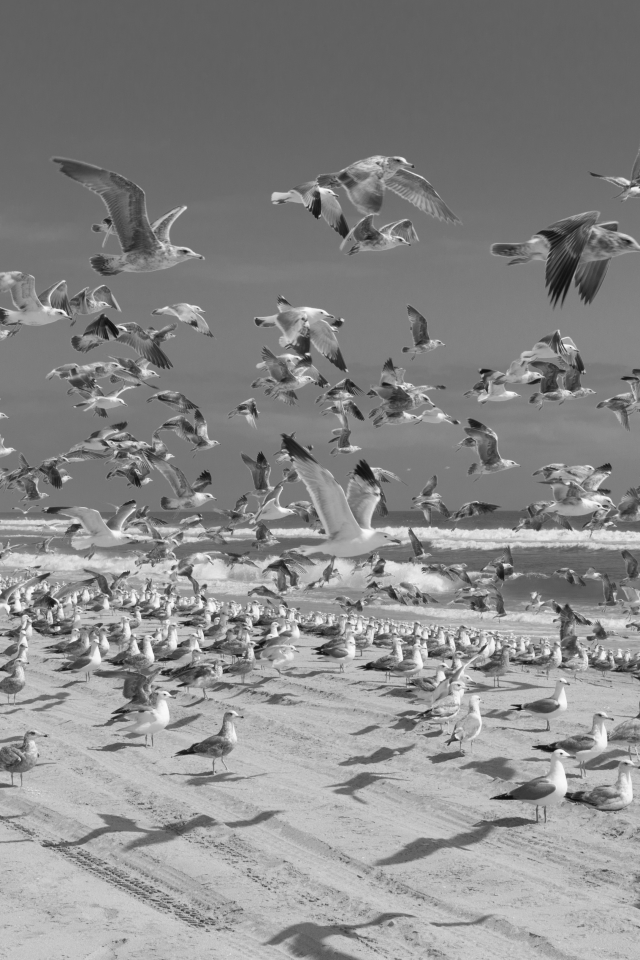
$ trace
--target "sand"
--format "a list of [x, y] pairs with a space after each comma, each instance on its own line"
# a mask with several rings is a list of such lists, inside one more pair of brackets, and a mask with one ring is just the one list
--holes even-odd
[[[535, 825], [531, 807], [491, 800], [511, 782], [529, 779], [545, 771], [547, 760], [530, 748], [589, 725], [594, 710], [604, 710], [621, 720], [637, 713], [640, 684], [622, 676], [607, 684], [594, 675], [568, 688], [569, 709], [546, 734], [536, 719], [507, 711], [510, 704], [541, 697], [554, 683], [515, 667], [499, 689], [479, 686], [486, 725], [472, 755], [446, 748], [440, 730], [416, 729], [406, 716], [414, 711], [403, 684], [357, 670], [358, 660], [342, 674], [315, 659], [307, 637], [288, 676], [278, 677], [269, 666], [245, 684], [227, 683], [207, 701], [181, 691], [171, 705], [172, 721], [151, 750], [104, 723], [121, 701], [122, 672], [106, 667], [87, 684], [55, 672], [56, 659], [45, 659], [45, 640], [33, 638], [27, 684], [16, 707], [0, 705], [0, 743], [11, 742], [32, 725], [50, 736], [40, 742], [41, 760], [19, 789], [10, 789], [7, 774], [0, 774], [3, 934], [0, 955], [19, 960], [136, 960], [144, 958], [336, 958], [342, 960], [413, 957], [458, 960], [469, 958], [629, 958], [637, 955], [640, 831], [638, 805], [612, 815], [565, 804], [551, 813], [548, 825]], [[227, 760], [231, 772], [212, 775], [209, 760], [172, 755], [218, 730], [228, 704], [244, 716], [237, 724], [239, 744]], [[623, 749], [616, 747], [589, 765], [589, 784], [612, 782]], [[567, 761], [570, 790], [579, 786], [577, 762]]]

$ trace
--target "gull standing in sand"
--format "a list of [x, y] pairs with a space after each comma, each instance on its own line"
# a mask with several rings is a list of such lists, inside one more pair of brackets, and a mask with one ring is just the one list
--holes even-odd
[[99, 254], [92, 257], [90, 262], [94, 270], [104, 276], [112, 276], [124, 272], [149, 272], [166, 269], [190, 259], [205, 260], [203, 256], [186, 247], [174, 246], [169, 239], [170, 229], [177, 218], [186, 210], [185, 206], [176, 207], [151, 226], [147, 214], [145, 193], [137, 184], [114, 172], [76, 160], [54, 157], [52, 161], [60, 165], [61, 172], [101, 197], [107, 208], [123, 252], [118, 255]]
[[170, 720], [169, 710], [167, 700], [175, 696], [167, 690], [160, 690], [151, 694], [148, 705], [140, 707], [136, 710], [130, 710], [127, 715], [138, 714], [133, 724], [122, 731], [133, 736], [145, 736], [145, 747], [148, 746], [148, 738], [151, 742], [151, 747], [154, 747], [154, 735], [165, 729]]
[[181, 322], [190, 326], [198, 332], [210, 338], [214, 337], [203, 315], [205, 311], [199, 306], [186, 303], [178, 303], [171, 306], [166, 306], [153, 310], [151, 316], [174, 316]]
[[606, 275], [610, 261], [613, 257], [632, 252], [640, 252], [640, 245], [632, 237], [618, 233], [618, 222], [597, 223], [600, 211], [590, 211], [561, 220], [538, 232], [528, 241], [521, 243], [499, 243], [491, 245], [491, 253], [496, 256], [510, 257], [510, 264], [525, 263], [534, 260], [546, 261], [546, 283], [552, 306], [563, 304], [572, 282], [578, 287], [580, 298], [588, 305], [594, 300]]
[[37, 730], [31, 729], [26, 731], [21, 745], [10, 744], [0, 747], [0, 769], [10, 773], [12, 787], [14, 783], [14, 774], [20, 774], [20, 788], [23, 784], [23, 773], [28, 772], [36, 766], [39, 754], [35, 740], [36, 737], [48, 737], [48, 735]]
[[607, 734], [605, 723], [606, 719], [613, 719], [604, 712], [597, 712], [594, 716], [591, 731], [587, 733], [583, 733], [549, 744], [542, 744], [534, 745], [533, 749], [551, 753], [558, 749], [563, 749], [570, 755], [575, 757], [579, 762], [580, 776], [586, 778], [587, 774], [585, 765], [587, 761], [603, 753], [607, 748]]
[[243, 719], [235, 710], [227, 710], [224, 715], [222, 726], [219, 733], [202, 741], [192, 744], [189, 748], [179, 751], [174, 756], [198, 755], [212, 759], [212, 771], [215, 775], [215, 765], [216, 759], [220, 759], [226, 771], [229, 771], [224, 758], [233, 750], [238, 740], [234, 724], [234, 718]]
[[414, 165], [401, 156], [387, 156], [376, 155], [353, 163], [336, 173], [320, 175], [316, 180], [320, 187], [344, 187], [353, 205], [363, 214], [378, 214], [382, 207], [385, 190], [390, 190], [411, 203], [423, 212], [440, 220], [458, 224], [461, 222], [429, 182], [421, 176], [412, 172]]
[[273, 192], [271, 196], [271, 202], [276, 205], [287, 203], [295, 203], [302, 204], [317, 219], [321, 218], [344, 238], [350, 230], [342, 211], [337, 194], [327, 187], [320, 187], [316, 181], [309, 181], [285, 193], [281, 192]]
[[371, 519], [381, 497], [379, 484], [366, 461], [359, 462], [349, 483], [346, 495], [331, 473], [320, 465], [310, 453], [290, 436], [282, 434], [284, 448], [294, 463], [296, 470], [306, 487], [328, 538], [316, 546], [300, 546], [297, 551], [306, 557], [315, 552], [341, 557], [356, 557], [386, 545], [399, 544], [400, 540], [380, 531], [374, 530], [371, 525]]
[[482, 729], [482, 717], [480, 711], [481, 698], [475, 695], [470, 698], [468, 712], [467, 716], [456, 724], [450, 738], [447, 742], [447, 747], [456, 741], [459, 745], [460, 753], [464, 753], [463, 747], [463, 743], [470, 743], [472, 753], [473, 751], [473, 742], [479, 736]]
[[565, 687], [571, 684], [561, 677], [556, 682], [555, 690], [552, 696], [523, 704], [512, 704], [511, 707], [514, 710], [527, 712], [533, 715], [543, 716], [546, 721], [546, 731], [550, 730], [550, 718], [554, 717], [567, 710], [567, 701]]
[[630, 805], [633, 799], [632, 770], [636, 767], [630, 759], [624, 758], [618, 763], [618, 776], [615, 784], [598, 786], [589, 791], [584, 790], [566, 794], [566, 799], [572, 802], [587, 805], [604, 812], [616, 812]]
[[469, 468], [468, 475], [480, 475], [496, 473], [520, 466], [516, 461], [504, 459], [500, 456], [498, 448], [498, 436], [493, 430], [475, 419], [468, 418], [468, 426], [463, 429], [470, 439], [475, 443], [480, 462], [472, 464]]
[[536, 810], [536, 823], [539, 822], [539, 807], [544, 807], [544, 822], [547, 823], [547, 808], [561, 804], [567, 794], [567, 782], [562, 760], [570, 756], [563, 749], [556, 749], [552, 756], [549, 770], [547, 775], [535, 778], [509, 792], [495, 796], [493, 800], [517, 800], [535, 806]]

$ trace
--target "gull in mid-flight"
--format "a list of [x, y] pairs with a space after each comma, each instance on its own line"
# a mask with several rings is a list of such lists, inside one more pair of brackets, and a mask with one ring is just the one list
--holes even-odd
[[296, 203], [304, 205], [309, 212], [317, 219], [321, 217], [337, 232], [344, 238], [349, 232], [349, 227], [343, 214], [336, 192], [326, 187], [319, 187], [316, 181], [309, 181], [285, 193], [281, 192], [272, 192], [271, 199], [272, 204]]
[[83, 399], [80, 403], [74, 405], [75, 407], [88, 412], [93, 412], [97, 415], [104, 418], [108, 416], [107, 411], [115, 409], [126, 404], [124, 399], [120, 395], [127, 390], [136, 388], [136, 385], [126, 385], [119, 390], [107, 395], [104, 394], [99, 385], [95, 384], [90, 391], [81, 389], [78, 391]]
[[589, 305], [594, 299], [606, 275], [610, 261], [613, 257], [632, 252], [640, 252], [640, 244], [628, 235], [618, 233], [618, 222], [597, 223], [600, 211], [590, 211], [561, 220], [538, 232], [528, 241], [521, 243], [499, 243], [491, 245], [491, 253], [496, 256], [509, 257], [511, 264], [541, 260], [546, 262], [546, 284], [552, 305], [563, 304], [572, 282], [577, 286], [581, 299]]
[[259, 413], [256, 402], [254, 398], [249, 398], [249, 399], [240, 404], [228, 414], [228, 418], [232, 418], [235, 416], [243, 416], [249, 424], [251, 426], [257, 429], [257, 421], [259, 417]]
[[94, 314], [109, 309], [114, 309], [121, 313], [121, 309], [110, 288], [105, 285], [101, 285], [91, 290], [88, 285], [68, 300], [73, 316], [81, 315], [85, 316]]
[[200, 410], [196, 408], [194, 412], [194, 425], [183, 415], [174, 417], [162, 424], [156, 431], [167, 430], [175, 432], [180, 438], [192, 444], [192, 450], [194, 454], [200, 451], [209, 450], [219, 445], [218, 441], [210, 440], [208, 434], [208, 426]]
[[640, 151], [639, 149], [634, 161], [630, 177], [628, 180], [622, 177], [610, 177], [591, 172], [590, 175], [597, 178], [602, 179], [613, 184], [622, 190], [615, 198], [620, 198], [623, 202], [629, 199], [640, 198]]
[[185, 206], [176, 207], [159, 220], [151, 224], [147, 214], [145, 193], [137, 184], [114, 172], [76, 160], [54, 157], [52, 161], [60, 165], [61, 172], [101, 197], [108, 209], [112, 227], [121, 245], [122, 253], [117, 255], [98, 254], [90, 259], [93, 270], [104, 276], [111, 276], [124, 272], [150, 272], [169, 268], [192, 258], [202, 260], [206, 259], [187, 247], [176, 246], [170, 242], [170, 230], [176, 219], [186, 210]]
[[344, 187], [353, 205], [363, 214], [378, 214], [382, 207], [385, 190], [390, 190], [411, 203], [423, 212], [441, 220], [453, 223], [461, 223], [458, 218], [426, 179], [412, 172], [414, 165], [401, 156], [388, 157], [377, 155], [353, 163], [336, 173], [320, 175], [316, 182], [322, 187]]
[[427, 321], [412, 305], [407, 305], [407, 309], [413, 340], [413, 346], [402, 347], [402, 353], [411, 353], [410, 359], [413, 361], [418, 353], [430, 352], [440, 346], [446, 345], [441, 340], [430, 338], [428, 331]]
[[178, 303], [173, 305], [155, 309], [152, 312], [151, 316], [175, 316], [179, 321], [188, 325], [208, 337], [213, 338], [214, 336], [203, 316], [204, 309], [196, 305], [185, 303]]
[[284, 347], [291, 345], [303, 355], [308, 354], [310, 344], [342, 372], [347, 370], [335, 332], [336, 326], [342, 325], [342, 321], [321, 308], [314, 308], [306, 306], [294, 307], [281, 295], [277, 299], [277, 314], [263, 317], [254, 317], [254, 323], [260, 327], [277, 327], [282, 333], [280, 344]]
[[408, 245], [420, 241], [411, 220], [405, 219], [389, 223], [378, 229], [373, 224], [373, 214], [367, 216], [356, 224], [342, 242], [340, 249], [344, 249], [350, 242], [352, 246], [346, 251], [349, 256], [365, 251], [382, 251], [392, 249], [397, 246]]
[[479, 462], [471, 465], [468, 471], [469, 475], [479, 475], [496, 473], [520, 466], [516, 461], [504, 459], [500, 456], [498, 448], [498, 436], [493, 430], [475, 419], [468, 418], [468, 426], [463, 429], [475, 443], [479, 459]]
[[78, 521], [82, 526], [83, 532], [75, 535], [70, 544], [77, 550], [101, 548], [110, 548], [120, 546], [138, 539], [138, 535], [125, 532], [123, 528], [126, 521], [136, 509], [135, 502], [131, 501], [124, 510], [120, 511], [106, 523], [98, 511], [92, 508], [81, 506], [45, 508], [44, 512], [51, 514], [62, 514]]
[[217, 499], [213, 494], [204, 492], [205, 488], [210, 485], [212, 481], [211, 474], [207, 471], [203, 471], [191, 485], [187, 480], [184, 474], [181, 470], [162, 459], [152, 454], [148, 454], [147, 459], [165, 478], [175, 494], [175, 498], [162, 497], [161, 506], [163, 510], [172, 510], [197, 508], [209, 501]]
[[21, 274], [19, 278], [14, 280], [9, 289], [15, 310], [0, 309], [0, 324], [8, 326], [14, 325], [41, 326], [53, 323], [61, 319], [72, 320], [69, 304], [66, 294], [66, 281], [61, 281], [55, 284], [40, 294], [36, 293], [34, 276]]
[[387, 545], [400, 544], [399, 540], [381, 531], [372, 529], [371, 519], [380, 499], [379, 484], [366, 461], [359, 462], [349, 483], [346, 495], [329, 470], [321, 466], [310, 453], [290, 436], [282, 434], [283, 445], [292, 461], [300, 478], [304, 482], [327, 536], [318, 546], [302, 546], [297, 549], [304, 557], [317, 552], [340, 557], [353, 557], [368, 553]]

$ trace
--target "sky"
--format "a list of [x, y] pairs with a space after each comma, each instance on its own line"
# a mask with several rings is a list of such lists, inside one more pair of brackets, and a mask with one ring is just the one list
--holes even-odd
[[[471, 482], [471, 451], [456, 451], [463, 427], [427, 424], [409, 427], [354, 425], [352, 438], [370, 464], [393, 470], [407, 483], [388, 492], [391, 509], [403, 509], [431, 474], [437, 473], [449, 507], [477, 498], [514, 509], [542, 496], [531, 472], [549, 462], [612, 464], [614, 500], [639, 479], [637, 423], [628, 434], [596, 403], [625, 389], [619, 378], [639, 364], [640, 262], [632, 254], [614, 261], [594, 305], [584, 306], [572, 290], [563, 309], [550, 309], [541, 264], [512, 267], [488, 254], [491, 242], [522, 240], [560, 218], [596, 208], [606, 220], [619, 218], [621, 230], [640, 239], [640, 204], [615, 201], [616, 188], [588, 176], [589, 170], [628, 177], [640, 139], [636, 75], [640, 8], [635, 0], [539, 0], [534, 4], [504, 0], [349, 0], [235, 0], [231, 2], [147, 0], [28, 5], [9, 0], [4, 8], [1, 269], [32, 273], [40, 290], [64, 278], [71, 292], [102, 282], [87, 262], [101, 242], [89, 228], [107, 213], [98, 197], [59, 174], [50, 156], [71, 157], [117, 171], [143, 186], [152, 219], [179, 204], [188, 205], [171, 236], [207, 257], [160, 273], [115, 276], [111, 285], [123, 311], [115, 320], [152, 324], [152, 309], [181, 301], [201, 305], [215, 337], [206, 339], [184, 325], [166, 347], [174, 366], [154, 382], [164, 389], [180, 390], [200, 405], [219, 447], [194, 459], [183, 441], [166, 433], [168, 444], [189, 479], [209, 468], [219, 506], [228, 507], [252, 484], [239, 454], [275, 453], [281, 432], [293, 431], [342, 482], [358, 458], [328, 456], [335, 419], [319, 417], [315, 387], [305, 389], [292, 409], [250, 388], [263, 344], [277, 350], [277, 333], [255, 328], [253, 316], [273, 314], [277, 295], [346, 318], [338, 337], [353, 380], [364, 389], [377, 382], [382, 364], [410, 342], [406, 304], [413, 303], [445, 346], [406, 365], [409, 382], [446, 384], [434, 399], [453, 418], [477, 417], [497, 431], [502, 455], [521, 463], [520, 469]], [[464, 222], [461, 227], [438, 222], [393, 195], [386, 196], [382, 222], [411, 216], [421, 242], [388, 252], [344, 257], [336, 234], [297, 205], [271, 206], [270, 195], [374, 154], [406, 156]], [[58, 364], [81, 360], [69, 338], [84, 328], [81, 317], [72, 331], [65, 320], [43, 328], [26, 328], [0, 345], [2, 435], [33, 463], [66, 450], [103, 424], [75, 407], [62, 381], [45, 377]], [[531, 388], [509, 403], [481, 405], [463, 396], [483, 366], [501, 370], [538, 339], [558, 328], [576, 341], [588, 368], [584, 383], [598, 395], [538, 411], [527, 403]], [[49, 505], [89, 505], [102, 509], [130, 498], [155, 506], [170, 491], [160, 474], [139, 492], [106, 477], [104, 464], [75, 463], [62, 494], [44, 485]], [[144, 402], [146, 387], [126, 394], [125, 416], [135, 437], [145, 440], [171, 410]], [[227, 413], [251, 395], [259, 401], [259, 431]], [[121, 346], [93, 350], [86, 361], [132, 352]], [[0, 491], [0, 511], [19, 503], [19, 491]], [[342, 375], [321, 357], [317, 365], [334, 384]], [[344, 213], [352, 226], [360, 217], [343, 193]]]

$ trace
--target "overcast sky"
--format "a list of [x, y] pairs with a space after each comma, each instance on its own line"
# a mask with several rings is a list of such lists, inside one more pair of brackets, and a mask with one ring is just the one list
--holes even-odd
[[[447, 384], [435, 399], [457, 418], [478, 417], [498, 431], [502, 455], [522, 463], [521, 469], [473, 483], [466, 473], [472, 454], [455, 451], [462, 427], [425, 425], [397, 428], [355, 424], [352, 439], [371, 463], [397, 471], [411, 486], [392, 490], [391, 507], [402, 508], [431, 473], [438, 472], [450, 506], [478, 497], [516, 508], [541, 495], [530, 474], [546, 462], [613, 463], [614, 496], [640, 481], [637, 459], [640, 420], [628, 435], [596, 402], [625, 389], [618, 378], [640, 364], [640, 260], [631, 255], [615, 261], [593, 306], [585, 307], [572, 290], [562, 311], [549, 308], [541, 263], [512, 268], [489, 254], [490, 242], [520, 240], [561, 217], [595, 209], [640, 239], [640, 204], [614, 201], [615, 188], [588, 176], [588, 170], [628, 176], [640, 139], [637, 80], [640, 9], [636, 1], [540, 0], [534, 4], [504, 0], [351, 0], [113, 1], [67, 0], [62, 4], [6, 3], [3, 12], [3, 174], [0, 269], [34, 273], [38, 290], [64, 278], [72, 291], [101, 282], [87, 262], [101, 244], [89, 227], [106, 214], [100, 199], [61, 175], [48, 158], [63, 155], [103, 166], [133, 179], [145, 189], [152, 219], [178, 204], [188, 205], [171, 237], [207, 257], [163, 272], [112, 278], [124, 319], [148, 325], [153, 308], [182, 301], [202, 305], [216, 339], [206, 339], [183, 325], [167, 348], [175, 367], [156, 382], [164, 389], [180, 389], [201, 406], [220, 448], [192, 459], [185, 444], [170, 434], [167, 441], [189, 477], [209, 467], [220, 506], [251, 485], [238, 453], [275, 452], [281, 431], [295, 431], [342, 480], [357, 458], [330, 458], [327, 441], [337, 420], [318, 417], [315, 387], [304, 390], [299, 407], [289, 408], [249, 388], [263, 343], [277, 349], [277, 334], [256, 329], [251, 318], [274, 312], [276, 296], [325, 309], [346, 319], [339, 338], [352, 378], [365, 389], [377, 380], [382, 363], [409, 342], [406, 303], [417, 306], [445, 347], [408, 365], [409, 381]], [[463, 227], [439, 223], [389, 194], [382, 222], [412, 216], [421, 243], [393, 251], [347, 258], [339, 251], [339, 237], [297, 206], [273, 207], [269, 195], [376, 153], [406, 156], [462, 219]], [[70, 347], [70, 335], [83, 329], [82, 319], [71, 332], [66, 321], [40, 329], [26, 328], [0, 346], [2, 434], [32, 462], [64, 451], [102, 424], [74, 407], [63, 382], [44, 378], [54, 366], [82, 358]], [[539, 411], [522, 399], [482, 406], [461, 396], [476, 380], [479, 366], [501, 368], [557, 327], [576, 341], [588, 366], [585, 381], [599, 395]], [[47, 502], [104, 506], [130, 498], [123, 480], [104, 480], [104, 464], [71, 464], [72, 482]], [[142, 440], [170, 413], [136, 391], [125, 394], [128, 426]], [[259, 433], [226, 413], [253, 393], [261, 411]], [[169, 489], [158, 474], [137, 498], [156, 506]], [[89, 361], [130, 350], [102, 347], [87, 356]], [[18, 491], [0, 493], [2, 511], [19, 501]], [[318, 365], [333, 383], [341, 375], [322, 358]], [[360, 217], [344, 197], [345, 214], [352, 225]]]

